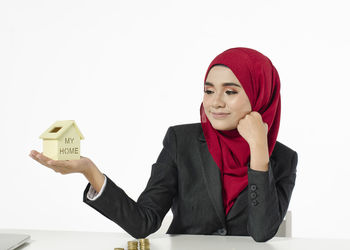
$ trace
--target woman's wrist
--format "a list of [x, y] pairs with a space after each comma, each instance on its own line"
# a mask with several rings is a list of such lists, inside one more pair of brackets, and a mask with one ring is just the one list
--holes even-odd
[[99, 170], [94, 163], [90, 163], [82, 173], [90, 183], [97, 192], [101, 192], [100, 191], [103, 185], [105, 177], [104, 176]]
[[251, 156], [250, 163], [250, 168], [255, 170], [262, 171], [266, 171], [268, 170], [269, 154], [268, 147], [267, 143], [258, 143], [250, 145]]

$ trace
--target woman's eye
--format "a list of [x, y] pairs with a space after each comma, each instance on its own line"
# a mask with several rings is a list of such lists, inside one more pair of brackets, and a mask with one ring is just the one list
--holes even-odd
[[[238, 92], [234, 91], [227, 91], [225, 92], [230, 94], [229, 95], [235, 94]], [[213, 92], [209, 90], [207, 90], [203, 92], [206, 92], [204, 93], [210, 94]]]

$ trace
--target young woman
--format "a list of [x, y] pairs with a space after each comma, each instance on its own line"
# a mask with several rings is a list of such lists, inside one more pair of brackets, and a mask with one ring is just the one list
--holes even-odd
[[174, 125], [169, 127], [163, 140], [163, 148], [152, 168], [151, 175], [145, 188], [136, 201], [132, 199], [106, 175], [101, 173], [97, 167], [89, 158], [81, 156], [81, 160], [55, 161], [34, 150], [29, 154], [33, 159], [61, 174], [82, 173], [89, 182], [84, 192], [83, 201], [114, 222], [135, 238], [143, 238], [158, 230], [166, 213], [172, 208], [173, 220], [167, 232], [169, 234], [191, 234], [250, 235], [255, 241], [262, 242], [271, 239], [276, 233], [287, 211], [295, 183], [298, 155], [295, 151], [276, 140], [279, 128], [281, 111], [280, 82], [278, 73], [270, 60], [258, 51], [249, 48], [237, 47], [226, 50], [215, 57], [208, 67], [204, 80], [204, 96], [200, 108], [200, 123]]

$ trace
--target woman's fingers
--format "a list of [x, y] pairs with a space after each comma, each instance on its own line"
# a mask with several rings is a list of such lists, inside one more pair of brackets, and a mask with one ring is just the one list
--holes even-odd
[[48, 162], [49, 166], [55, 169], [59, 172], [63, 174], [74, 173], [80, 173], [82, 168], [87, 165], [85, 163], [86, 161], [84, 156], [84, 160], [81, 159], [77, 160], [51, 160]]
[[52, 160], [52, 159], [46, 156], [42, 153], [38, 154], [37, 153], [37, 158], [46, 163], [47, 163]]
[[34, 150], [32, 150], [29, 156], [33, 158], [33, 159], [37, 161], [41, 164], [47, 167], [52, 169], [56, 172], [58, 172], [63, 173], [61, 168], [59, 167], [57, 163], [54, 165], [51, 163], [58, 162], [46, 156], [42, 153], [40, 153]]
[[62, 167], [60, 168], [64, 167], [65, 168], [70, 167], [71, 164], [70, 161], [66, 160], [68, 161], [62, 160], [52, 160], [48, 161], [48, 164], [53, 167]]
[[34, 150], [32, 150], [30, 154], [30, 155], [33, 159], [37, 161], [43, 165], [48, 166], [46, 167], [50, 167], [48, 163], [47, 162], [51, 159], [38, 152]]

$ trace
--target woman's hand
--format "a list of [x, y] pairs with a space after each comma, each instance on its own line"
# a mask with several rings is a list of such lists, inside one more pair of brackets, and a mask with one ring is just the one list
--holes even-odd
[[253, 111], [249, 113], [243, 118], [238, 122], [237, 129], [241, 136], [247, 141], [250, 146], [257, 145], [263, 145], [267, 144], [267, 142], [268, 124], [263, 121], [261, 116], [260, 113], [256, 112], [257, 111]]
[[244, 118], [240, 120], [238, 124], [237, 129], [240, 134], [248, 143], [250, 147], [251, 155], [250, 164], [250, 168], [255, 170], [262, 171], [268, 171], [269, 154], [268, 147], [268, 142], [267, 138], [268, 130], [268, 124], [263, 121], [261, 116], [258, 112], [254, 111], [247, 114]]
[[73, 173], [80, 173], [84, 175], [91, 184], [96, 191], [100, 192], [101, 189], [105, 180], [105, 176], [101, 173], [95, 164], [87, 157], [81, 156], [79, 160], [54, 160], [40, 153], [35, 150], [32, 150], [29, 155], [31, 157], [38, 162], [43, 165], [54, 170], [56, 172], [63, 174], [63, 175]]
[[92, 161], [88, 158], [83, 156], [78, 160], [54, 160], [35, 150], [32, 150], [29, 155], [32, 158], [41, 164], [47, 167], [52, 169], [56, 172], [58, 172], [64, 175], [66, 174], [75, 173], [81, 173], [85, 175], [88, 173], [92, 165], [94, 165]]

